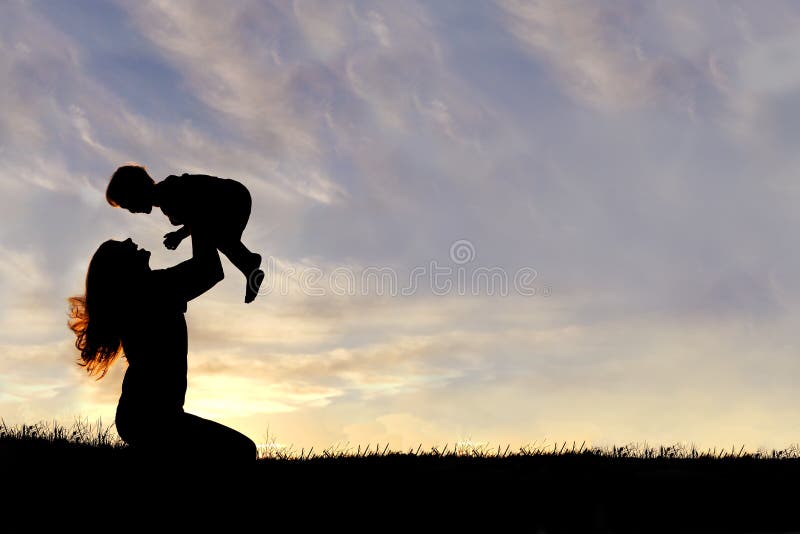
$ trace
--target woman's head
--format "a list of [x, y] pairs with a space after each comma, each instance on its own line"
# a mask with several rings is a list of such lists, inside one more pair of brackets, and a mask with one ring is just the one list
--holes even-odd
[[69, 325], [77, 337], [76, 346], [81, 352], [79, 364], [85, 367], [90, 375], [98, 375], [98, 379], [103, 377], [112, 363], [122, 353], [121, 338], [122, 328], [135, 306], [142, 277], [149, 269], [150, 252], [139, 248], [130, 238], [122, 242], [111, 240], [104, 242], [95, 253], [90, 262], [87, 273], [85, 295], [70, 297], [71, 311]]

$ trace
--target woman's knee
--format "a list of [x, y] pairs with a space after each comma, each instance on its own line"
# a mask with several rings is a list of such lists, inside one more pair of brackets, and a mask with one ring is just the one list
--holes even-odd
[[[256, 444], [249, 438], [243, 434], [233, 429], [226, 427], [228, 431], [225, 440], [225, 446], [219, 452], [230, 460], [239, 463], [245, 463], [254, 462], [257, 458], [258, 453]], [[225, 458], [220, 458], [220, 460], [225, 460]]]
[[255, 461], [258, 456], [258, 452], [256, 444], [249, 438], [243, 435], [241, 435], [243, 439], [242, 439], [240, 448], [243, 461]]
[[182, 418], [187, 437], [196, 446], [198, 451], [221, 461], [233, 460], [238, 461], [254, 461], [257, 457], [257, 447], [252, 440], [240, 432], [219, 423], [186, 413]]

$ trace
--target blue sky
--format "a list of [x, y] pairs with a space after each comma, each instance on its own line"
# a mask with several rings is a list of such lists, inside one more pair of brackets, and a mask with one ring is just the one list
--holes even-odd
[[[226, 280], [189, 307], [190, 350], [187, 410], [237, 427], [259, 442], [268, 429], [280, 442], [304, 446], [387, 441], [398, 447], [468, 440], [518, 445], [545, 440], [692, 442], [703, 445], [784, 446], [797, 440], [796, 377], [800, 258], [794, 240], [800, 191], [796, 177], [800, 87], [799, 9], [793, 2], [530, 2], [498, 0], [494, 2], [5, 2], [0, 9], [0, 104], [0, 414], [8, 422], [85, 417], [112, 420], [125, 363], [99, 383], [81, 374], [66, 321], [66, 297], [80, 293], [89, 257], [103, 239], [130, 237], [153, 252], [154, 269], [188, 258], [188, 247], [166, 252], [160, 238], [171, 227], [161, 215], [137, 216], [107, 206], [102, 192], [113, 169], [129, 160], [145, 164], [154, 176], [198, 172], [239, 179], [253, 194], [254, 210], [243, 240], [287, 276], [288, 290], [263, 295], [251, 306], [242, 305], [242, 276], [226, 261]], [[401, 280], [433, 261], [449, 268], [534, 269], [536, 295], [437, 294], [423, 283], [412, 295], [308, 293], [304, 274], [319, 269], [323, 286], [335, 270], [391, 269]], [[475, 255], [464, 265], [452, 261], [451, 245], [466, 239]]]

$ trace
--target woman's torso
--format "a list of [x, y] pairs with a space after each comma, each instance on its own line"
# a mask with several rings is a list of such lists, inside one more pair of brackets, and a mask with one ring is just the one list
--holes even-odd
[[140, 304], [127, 322], [122, 335], [122, 345], [128, 365], [123, 382], [119, 408], [127, 413], [150, 412], [164, 413], [182, 411], [187, 385], [187, 360], [188, 344], [187, 329], [184, 315], [186, 304], [171, 298], [168, 287], [164, 287], [160, 275], [162, 271], [157, 270], [148, 273], [148, 278], [139, 297]]

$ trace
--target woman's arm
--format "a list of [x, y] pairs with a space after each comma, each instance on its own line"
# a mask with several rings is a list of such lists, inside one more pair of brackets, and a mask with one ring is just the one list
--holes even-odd
[[204, 237], [192, 234], [192, 246], [193, 254], [192, 258], [170, 268], [153, 271], [161, 291], [169, 293], [177, 299], [186, 302], [206, 292], [224, 278], [224, 274], [218, 252], [214, 243]]
[[175, 232], [181, 239], [185, 239], [191, 235], [191, 231], [189, 225], [185, 223], [182, 227], [175, 231]]

